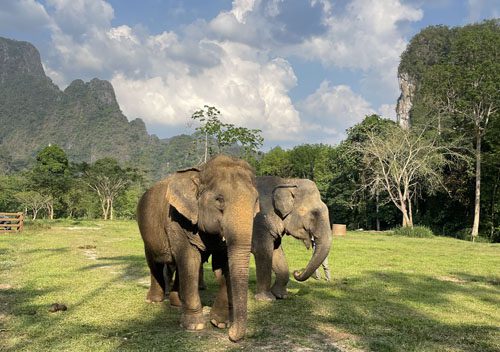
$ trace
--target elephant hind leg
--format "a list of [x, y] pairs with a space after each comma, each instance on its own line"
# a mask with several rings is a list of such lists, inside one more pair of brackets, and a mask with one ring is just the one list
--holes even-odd
[[155, 262], [152, 255], [146, 251], [146, 257], [148, 265], [150, 269], [150, 276], [151, 282], [149, 290], [147, 294], [146, 301], [150, 303], [157, 302], [162, 302], [165, 298], [165, 281], [163, 269], [164, 265], [165, 264], [161, 263]]
[[281, 299], [287, 298], [287, 294], [288, 295], [286, 286], [287, 286], [289, 279], [289, 270], [287, 262], [284, 253], [283, 249], [280, 245], [278, 248], [273, 251], [272, 268], [275, 273], [276, 279], [274, 284], [271, 289], [271, 291], [276, 298]]

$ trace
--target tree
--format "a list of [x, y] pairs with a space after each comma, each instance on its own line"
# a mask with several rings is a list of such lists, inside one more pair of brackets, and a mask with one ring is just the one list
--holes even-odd
[[258, 165], [259, 175], [269, 175], [283, 177], [291, 177], [291, 166], [289, 158], [289, 153], [278, 146], [272, 149], [263, 155]]
[[36, 220], [38, 214], [41, 209], [46, 208], [49, 212], [51, 208], [47, 205], [53, 202], [51, 195], [44, 195], [38, 192], [34, 191], [24, 191], [22, 192], [15, 193], [15, 197], [26, 209], [30, 209], [32, 213], [32, 220]]
[[54, 203], [60, 201], [64, 193], [69, 189], [70, 179], [69, 164], [66, 154], [63, 149], [56, 145], [49, 145], [40, 151], [37, 155], [35, 165], [30, 173], [31, 184], [31, 188], [45, 196], [47, 200], [46, 206], [48, 211], [48, 215], [50, 219], [54, 219]]
[[136, 170], [128, 168], [122, 168], [118, 163], [118, 161], [112, 158], [104, 158], [98, 160], [84, 171], [84, 175], [83, 179], [87, 186], [95, 192], [99, 199], [102, 211], [103, 220], [113, 220], [114, 216], [114, 211], [113, 207], [115, 199], [125, 191], [126, 191], [130, 184], [138, 178]]
[[455, 130], [461, 130], [473, 140], [475, 152], [475, 182], [474, 217], [471, 235], [473, 241], [479, 232], [481, 200], [481, 168], [482, 142], [492, 119], [497, 119], [500, 103], [500, 58], [499, 54], [500, 42], [500, 20], [491, 20], [478, 25], [471, 25], [458, 29], [451, 43], [449, 53], [442, 62], [434, 65], [426, 74], [423, 80], [425, 84], [422, 89], [431, 105], [437, 113], [444, 112], [448, 114], [453, 121]]
[[382, 191], [386, 192], [390, 200], [400, 211], [402, 215], [402, 227], [413, 227], [413, 217], [412, 204], [424, 188], [431, 192], [436, 189], [443, 186], [443, 169], [452, 165], [460, 155], [448, 147], [440, 144], [438, 138], [427, 138], [424, 129], [417, 133], [413, 130], [407, 130], [395, 125], [389, 125], [384, 130], [375, 132], [371, 129], [365, 131], [365, 140], [353, 146], [355, 150], [361, 154], [365, 170], [367, 170], [365, 183], [361, 187], [370, 190], [372, 196], [376, 196]]
[[235, 125], [221, 122], [220, 118], [221, 114], [217, 108], [205, 105], [204, 108], [194, 112], [191, 118], [201, 124], [195, 128], [198, 139], [203, 146], [204, 154], [203, 161], [206, 162], [209, 156], [222, 152], [228, 147], [235, 145], [240, 144], [243, 149], [245, 156], [255, 153], [263, 144], [263, 139], [260, 134], [262, 131], [258, 129], [250, 129], [243, 127], [236, 127]]

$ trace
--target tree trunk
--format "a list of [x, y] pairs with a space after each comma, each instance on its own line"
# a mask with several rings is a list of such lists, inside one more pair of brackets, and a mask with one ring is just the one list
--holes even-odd
[[480, 131], [477, 131], [476, 136], [476, 149], [475, 153], [476, 159], [476, 171], [475, 194], [474, 219], [472, 229], [471, 235], [473, 243], [478, 234], [479, 225], [480, 217], [480, 194], [481, 172], [481, 141], [482, 137]]
[[376, 230], [379, 231], [380, 231], [380, 227], [379, 210], [379, 191], [377, 188], [376, 193]]
[[208, 157], [208, 133], [205, 133], [205, 146], [204, 161], [206, 164]]
[[110, 199], [110, 220], [113, 220], [114, 219], [113, 208], [113, 199]]

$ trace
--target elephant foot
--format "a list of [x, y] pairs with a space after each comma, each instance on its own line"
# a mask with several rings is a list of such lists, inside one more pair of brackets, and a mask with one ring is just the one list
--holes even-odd
[[205, 320], [201, 311], [200, 313], [194, 314], [182, 314], [180, 326], [188, 331], [199, 331], [205, 329]]
[[257, 301], [272, 301], [276, 300], [276, 298], [274, 294], [270, 292], [266, 291], [265, 292], [261, 292], [254, 295], [256, 296], [254, 296]]
[[217, 310], [215, 307], [211, 309], [210, 316], [210, 322], [216, 327], [221, 329], [228, 328], [230, 324], [229, 323], [229, 313], [227, 310], [223, 311]]
[[271, 289], [271, 293], [278, 299], [284, 299], [288, 297], [288, 293], [286, 287], [281, 287], [274, 285]]
[[173, 291], [169, 293], [169, 301], [171, 306], [176, 307], [182, 307], [182, 303], [179, 296], [178, 292], [174, 291]]
[[163, 292], [153, 292], [150, 290], [149, 290], [146, 298], [146, 302], [149, 303], [156, 303], [163, 302], [165, 298], [165, 296]]
[[211, 319], [210, 321], [212, 325], [220, 329], [224, 329], [230, 327], [230, 323], [228, 322], [220, 322], [215, 319]]

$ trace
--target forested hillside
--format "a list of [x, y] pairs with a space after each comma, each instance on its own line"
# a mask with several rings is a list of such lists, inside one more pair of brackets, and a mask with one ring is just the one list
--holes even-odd
[[3, 170], [21, 170], [34, 161], [35, 154], [48, 144], [56, 144], [63, 148], [71, 161], [91, 163], [104, 157], [114, 157], [120, 161], [146, 170], [154, 178], [158, 178], [175, 169], [190, 164], [194, 160], [188, 160], [184, 151], [190, 148], [192, 138], [187, 135], [164, 140], [148, 134], [143, 121], [139, 118], [129, 122], [118, 106], [113, 88], [109, 82], [95, 78], [88, 83], [76, 78], [63, 92], [45, 75], [37, 49], [29, 43], [0, 38], [0, 138], [0, 165]]

